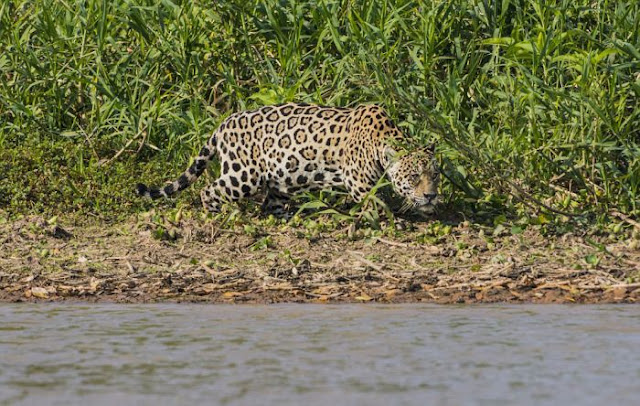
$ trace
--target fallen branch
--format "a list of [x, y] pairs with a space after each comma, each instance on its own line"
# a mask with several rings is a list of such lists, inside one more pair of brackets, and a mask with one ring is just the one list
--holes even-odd
[[375, 240], [382, 243], [392, 246], [394, 246], [406, 248], [410, 247], [410, 244], [403, 243], [397, 242], [392, 241], [384, 239], [380, 237], [375, 237]]
[[636, 229], [640, 231], [640, 223], [626, 215], [617, 211], [611, 211], [610, 214], [626, 222], [631, 225]]
[[347, 252], [357, 260], [363, 264], [377, 271], [381, 272], [383, 268], [382, 266], [378, 265], [367, 259], [363, 257], [360, 253], [353, 251], [348, 250]]

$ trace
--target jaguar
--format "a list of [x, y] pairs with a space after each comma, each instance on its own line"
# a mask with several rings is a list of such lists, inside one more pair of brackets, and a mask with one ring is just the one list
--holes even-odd
[[262, 206], [264, 212], [282, 213], [290, 202], [291, 196], [304, 191], [337, 188], [344, 188], [356, 202], [361, 201], [383, 176], [387, 177], [396, 193], [405, 199], [401, 211], [414, 210], [424, 214], [432, 214], [439, 200], [438, 189], [440, 172], [434, 154], [434, 147], [407, 148], [407, 140], [380, 105], [362, 105], [350, 108], [330, 107], [299, 103], [288, 103], [232, 114], [221, 123], [185, 172], [174, 181], [163, 187], [149, 187], [144, 184], [137, 184], [137, 194], [153, 199], [170, 196], [188, 187], [203, 173], [210, 161], [217, 158], [221, 175], [201, 191], [201, 200], [205, 209], [212, 212], [220, 212], [222, 204], [256, 196], [265, 196]]

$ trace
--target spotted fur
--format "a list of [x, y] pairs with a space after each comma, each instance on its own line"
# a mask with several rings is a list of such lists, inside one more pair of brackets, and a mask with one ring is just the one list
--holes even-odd
[[150, 188], [143, 184], [137, 184], [138, 195], [154, 198], [166, 197], [186, 188], [202, 174], [210, 160], [217, 156], [221, 169], [220, 177], [200, 193], [203, 205], [208, 211], [217, 212], [223, 203], [251, 197], [261, 192], [267, 192], [263, 208], [267, 211], [281, 211], [290, 196], [302, 191], [336, 187], [344, 187], [356, 201], [360, 201], [386, 172], [395, 191], [405, 198], [408, 206], [430, 214], [438, 200], [437, 189], [439, 176], [432, 149], [407, 152], [398, 149], [404, 137], [380, 106], [366, 105], [353, 108], [324, 107], [313, 105], [291, 103], [277, 106], [268, 106], [255, 110], [233, 114], [224, 121], [205, 144], [191, 166], [175, 181], [161, 188]]

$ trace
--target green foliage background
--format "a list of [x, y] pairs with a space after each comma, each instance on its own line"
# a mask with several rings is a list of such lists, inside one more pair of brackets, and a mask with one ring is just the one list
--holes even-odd
[[543, 206], [602, 219], [613, 209], [637, 216], [640, 175], [640, 3], [630, 0], [444, 0], [440, 1], [272, 0], [189, 1], [151, 0], [10, 0], [0, 3], [0, 207], [14, 213], [79, 211], [103, 215], [123, 215], [152, 205], [133, 196], [132, 185], [139, 180], [159, 182], [177, 176], [224, 116], [241, 109], [292, 100], [346, 106], [372, 102], [382, 103], [407, 134], [418, 144], [437, 140], [440, 159], [449, 179], [442, 187], [450, 202], [471, 207], [483, 202], [506, 208], [521, 200], [532, 214]]

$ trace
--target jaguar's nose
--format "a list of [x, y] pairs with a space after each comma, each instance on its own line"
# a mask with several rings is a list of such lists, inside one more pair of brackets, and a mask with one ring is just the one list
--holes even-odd
[[436, 199], [437, 195], [436, 193], [426, 193], [428, 194], [424, 194], [424, 198], [426, 199], [427, 203], [431, 203], [432, 202]]

